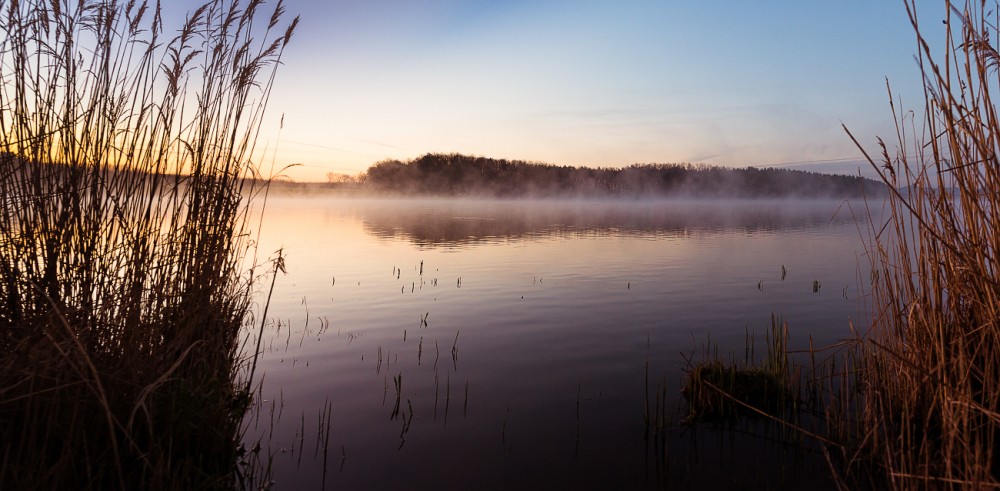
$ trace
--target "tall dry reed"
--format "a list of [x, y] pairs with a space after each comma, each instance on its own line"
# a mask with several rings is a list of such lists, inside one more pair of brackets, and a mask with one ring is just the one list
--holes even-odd
[[182, 26], [166, 28], [159, 3], [82, 0], [0, 0], [0, 334], [0, 481], [4, 488], [219, 488], [240, 484], [236, 465], [241, 419], [250, 398], [244, 380], [252, 354], [242, 351], [241, 333], [251, 320], [256, 270], [252, 265], [251, 197], [260, 191], [258, 168], [251, 161], [275, 69], [298, 20], [282, 25], [283, 4], [264, 13], [261, 1], [211, 1], [188, 14]]
[[[888, 219], [884, 228], [874, 227], [868, 252], [872, 265], [873, 325], [862, 344], [861, 360], [856, 366], [862, 397], [858, 412], [857, 455], [868, 455], [877, 465], [877, 472], [892, 488], [991, 488], [1000, 486], [1000, 255], [1000, 121], [991, 94], [1000, 85], [997, 6], [986, 1], [949, 5], [946, 12], [923, 12], [928, 18], [918, 20], [914, 1], [906, 5], [918, 42], [918, 60], [925, 83], [923, 115], [898, 111], [890, 93], [893, 114], [898, 123], [895, 146], [879, 141], [883, 154], [867, 157], [893, 192], [887, 202]], [[941, 27], [943, 17], [946, 47], [938, 54], [924, 35]]]

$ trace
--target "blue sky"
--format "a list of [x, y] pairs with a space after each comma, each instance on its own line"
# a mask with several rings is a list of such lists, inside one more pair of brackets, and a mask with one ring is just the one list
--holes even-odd
[[[846, 124], [868, 146], [878, 134], [890, 140], [894, 132], [885, 86], [887, 77], [906, 108], [922, 108], [919, 73], [913, 58], [917, 44], [901, 0], [792, 1], [609, 1], [567, 0], [503, 1], [414, 0], [408, 1], [346, 0], [323, 2], [287, 0], [287, 13], [303, 17], [279, 72], [263, 130], [264, 143], [277, 150], [278, 164], [303, 164], [288, 172], [295, 180], [322, 180], [327, 172], [358, 173], [382, 158], [410, 159], [428, 152], [454, 152], [567, 165], [622, 166], [640, 162], [687, 162], [739, 166], [804, 162], [857, 159], [861, 156], [839, 125]], [[917, 8], [931, 35], [940, 35], [944, 13], [941, 1], [920, 1]], [[806, 167], [825, 171], [830, 165], [809, 163]], [[278, 120], [283, 113], [285, 124], [279, 135]]]

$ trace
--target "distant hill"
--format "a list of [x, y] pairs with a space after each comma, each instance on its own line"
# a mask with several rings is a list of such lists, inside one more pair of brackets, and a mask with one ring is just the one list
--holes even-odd
[[884, 194], [885, 186], [881, 182], [856, 176], [822, 174], [797, 170], [744, 168], [739, 169], [686, 164], [637, 164], [623, 168], [593, 168], [562, 166], [453, 154], [427, 154], [411, 161], [386, 160], [375, 164], [369, 168], [364, 179], [364, 188], [391, 193], [448, 196], [549, 197], [587, 196], [592, 197], [691, 197], [736, 198], [799, 197], [841, 197], [876, 196]]

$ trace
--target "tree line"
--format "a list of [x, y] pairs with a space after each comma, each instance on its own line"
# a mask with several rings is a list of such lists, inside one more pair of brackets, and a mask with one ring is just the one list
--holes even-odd
[[456, 196], [482, 195], [504, 197], [601, 196], [650, 196], [755, 198], [760, 197], [854, 197], [884, 193], [884, 184], [860, 176], [832, 175], [796, 170], [764, 168], [730, 168], [692, 164], [636, 164], [622, 168], [597, 168], [562, 166], [521, 161], [453, 154], [430, 153], [409, 161], [386, 160], [375, 163], [356, 181], [369, 189], [393, 193]]

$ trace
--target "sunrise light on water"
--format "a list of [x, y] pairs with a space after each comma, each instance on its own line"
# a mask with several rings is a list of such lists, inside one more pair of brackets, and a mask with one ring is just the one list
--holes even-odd
[[639, 1], [184, 1], [24, 0], [0, 6], [0, 489], [988, 489], [1000, 484], [1000, 284], [996, 277], [1000, 236], [996, 106], [997, 2], [692, 3]]

